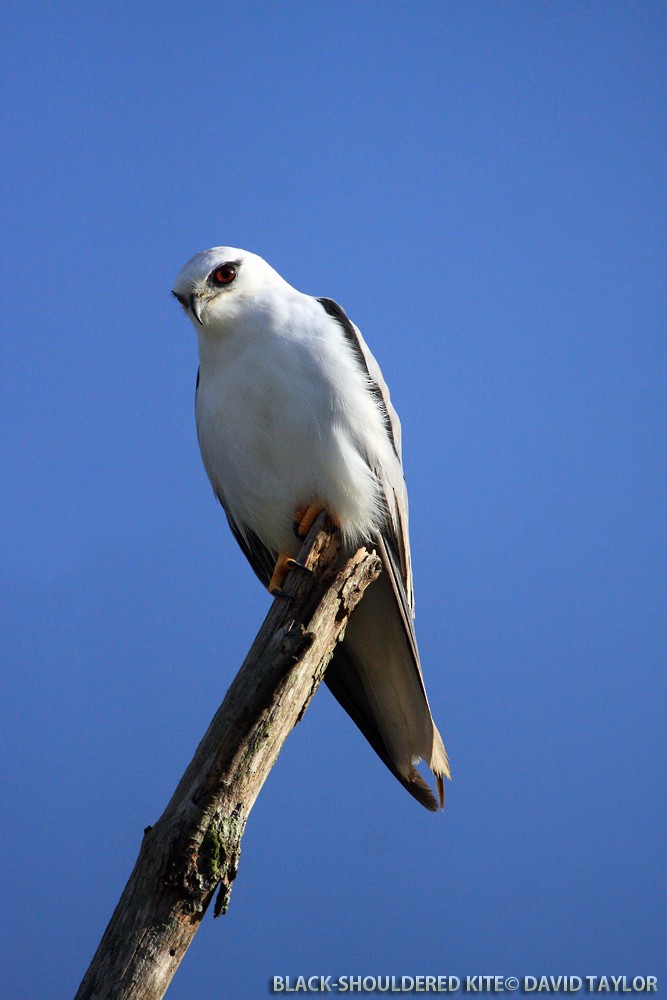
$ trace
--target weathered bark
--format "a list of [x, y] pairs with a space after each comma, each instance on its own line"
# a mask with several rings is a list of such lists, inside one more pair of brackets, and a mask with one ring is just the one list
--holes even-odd
[[366, 588], [380, 573], [380, 559], [363, 548], [341, 565], [336, 538], [321, 514], [309, 535], [298, 559], [314, 570], [313, 576], [294, 570], [284, 586], [293, 599], [277, 598], [163, 815], [145, 834], [135, 867], [74, 1000], [156, 1000], [163, 996], [219, 886], [214, 915], [226, 912], [239, 858], [241, 840], [249, 812], [289, 732], [300, 719], [321, 680], [350, 615]]

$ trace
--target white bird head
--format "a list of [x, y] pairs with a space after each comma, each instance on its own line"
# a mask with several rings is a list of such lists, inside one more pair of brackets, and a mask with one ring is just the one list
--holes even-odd
[[194, 323], [204, 327], [213, 324], [217, 327], [234, 321], [249, 305], [256, 306], [262, 292], [278, 287], [291, 289], [287, 282], [262, 258], [248, 251], [230, 247], [215, 247], [199, 253], [186, 263], [177, 276], [172, 293], [179, 301]]

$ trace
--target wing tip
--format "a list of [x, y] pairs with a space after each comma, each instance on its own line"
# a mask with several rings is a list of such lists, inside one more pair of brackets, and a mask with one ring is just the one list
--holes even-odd
[[412, 768], [410, 772], [404, 777], [396, 772], [399, 779], [408, 792], [423, 806], [430, 811], [435, 813], [444, 808], [444, 783], [441, 775], [436, 776], [436, 783], [438, 794], [438, 800], [434, 795], [432, 790], [416, 769]]
[[432, 752], [429, 766], [435, 776], [440, 808], [444, 810], [444, 802], [445, 798], [444, 787], [444, 777], [451, 781], [451, 771], [448, 756], [441, 737], [437, 729], [434, 724], [434, 739]]
[[440, 809], [444, 810], [445, 795], [444, 792], [444, 780], [443, 775], [439, 774], [436, 777], [436, 786], [438, 794]]

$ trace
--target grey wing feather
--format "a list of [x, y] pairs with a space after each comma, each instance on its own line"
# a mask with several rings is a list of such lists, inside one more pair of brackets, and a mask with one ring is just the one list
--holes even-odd
[[401, 459], [401, 426], [379, 366], [358, 329], [334, 301], [319, 299], [324, 308], [341, 326], [347, 341], [366, 373], [370, 390], [376, 398], [396, 460], [373, 470], [383, 488], [388, 516], [381, 532], [373, 540], [383, 563], [383, 572], [351, 619], [342, 646], [336, 652], [325, 679], [333, 694], [356, 723], [383, 761], [412, 795], [429, 809], [437, 808], [436, 800], [414, 766], [415, 758], [423, 757], [435, 773], [440, 806], [444, 799], [443, 776], [449, 774], [446, 752], [431, 715], [422, 674], [414, 628], [414, 601], [408, 527], [408, 500]]
[[224, 506], [222, 498], [218, 497], [227, 517], [228, 523], [234, 536], [256, 575], [264, 587], [268, 587], [276, 561], [277, 555], [269, 550], [261, 541], [255, 533], [244, 525], [240, 526], [231, 518]]
[[410, 619], [414, 613], [414, 597], [408, 526], [408, 504], [407, 491], [402, 468], [402, 437], [400, 420], [392, 404], [388, 387], [383, 377], [380, 367], [365, 341], [360, 331], [338, 304], [331, 299], [319, 298], [320, 302], [328, 314], [338, 321], [348, 342], [368, 376], [370, 390], [376, 398], [383, 417], [396, 459], [389, 468], [375, 471], [383, 485], [389, 516], [389, 520], [384, 535], [386, 543], [394, 552], [403, 582], [402, 602], [410, 608]]

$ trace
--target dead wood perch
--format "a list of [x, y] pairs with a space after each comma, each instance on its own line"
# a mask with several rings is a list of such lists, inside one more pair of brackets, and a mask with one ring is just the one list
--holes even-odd
[[146, 831], [135, 867], [74, 1000], [156, 1000], [163, 997], [217, 889], [215, 916], [226, 911], [238, 863], [240, 845], [248, 814], [288, 734], [301, 717], [323, 677], [328, 662], [352, 612], [367, 587], [380, 574], [380, 558], [363, 548], [341, 565], [335, 535], [321, 514], [309, 533], [298, 559], [314, 571], [313, 575], [292, 571], [284, 587], [293, 599], [277, 598], [162, 817]]

